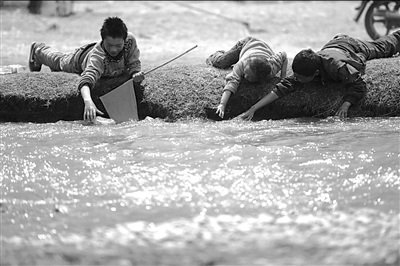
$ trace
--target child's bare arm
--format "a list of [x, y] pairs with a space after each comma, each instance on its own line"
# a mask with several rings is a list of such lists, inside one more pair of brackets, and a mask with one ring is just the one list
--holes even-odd
[[284, 58], [282, 65], [280, 78], [281, 76], [282, 79], [286, 77], [287, 73], [287, 69], [288, 61], [286, 52], [282, 52], [283, 56], [283, 60]]

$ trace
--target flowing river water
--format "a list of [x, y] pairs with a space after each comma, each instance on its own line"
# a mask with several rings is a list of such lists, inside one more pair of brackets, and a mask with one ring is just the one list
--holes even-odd
[[1, 123], [0, 163], [1, 197], [1, 265], [218, 265], [398, 265], [400, 261], [399, 168], [400, 118], [353, 118], [343, 121], [335, 118], [319, 119], [304, 118], [273, 121], [248, 122], [236, 120], [217, 122], [199, 120], [170, 123], [155, 119], [109, 125], [86, 125], [79, 121], [44, 124], [24, 123]]

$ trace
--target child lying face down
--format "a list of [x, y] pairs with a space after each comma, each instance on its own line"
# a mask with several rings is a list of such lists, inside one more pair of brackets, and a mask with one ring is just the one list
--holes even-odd
[[206, 61], [208, 64], [221, 69], [228, 69], [233, 65], [232, 72], [226, 76], [226, 84], [224, 88], [220, 103], [217, 108], [216, 112], [222, 119], [224, 115], [226, 105], [231, 95], [236, 93], [237, 90], [242, 79], [246, 79], [248, 81], [253, 83], [258, 82], [267, 81], [273, 78], [277, 73], [281, 72], [281, 78], [286, 78], [287, 60], [287, 56], [285, 52], [276, 53], [263, 41], [253, 37], [247, 37], [237, 42], [229, 51], [218, 51], [208, 57]]

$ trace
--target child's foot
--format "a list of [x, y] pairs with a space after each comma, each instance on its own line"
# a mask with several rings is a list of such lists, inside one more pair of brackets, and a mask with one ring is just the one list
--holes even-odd
[[28, 62], [29, 68], [31, 72], [38, 72], [41, 70], [42, 64], [36, 60], [35, 59], [35, 51], [38, 45], [36, 42], [33, 42], [31, 45], [29, 57], [29, 61]]

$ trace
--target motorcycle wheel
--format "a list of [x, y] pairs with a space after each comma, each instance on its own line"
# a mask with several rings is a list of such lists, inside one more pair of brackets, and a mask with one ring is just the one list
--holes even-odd
[[376, 1], [371, 4], [368, 9], [365, 16], [365, 27], [368, 34], [373, 40], [375, 40], [382, 36], [389, 34], [392, 27], [391, 25], [388, 25], [388, 22], [385, 16], [386, 11], [394, 12], [398, 12], [398, 6], [396, 5], [396, 1]]

